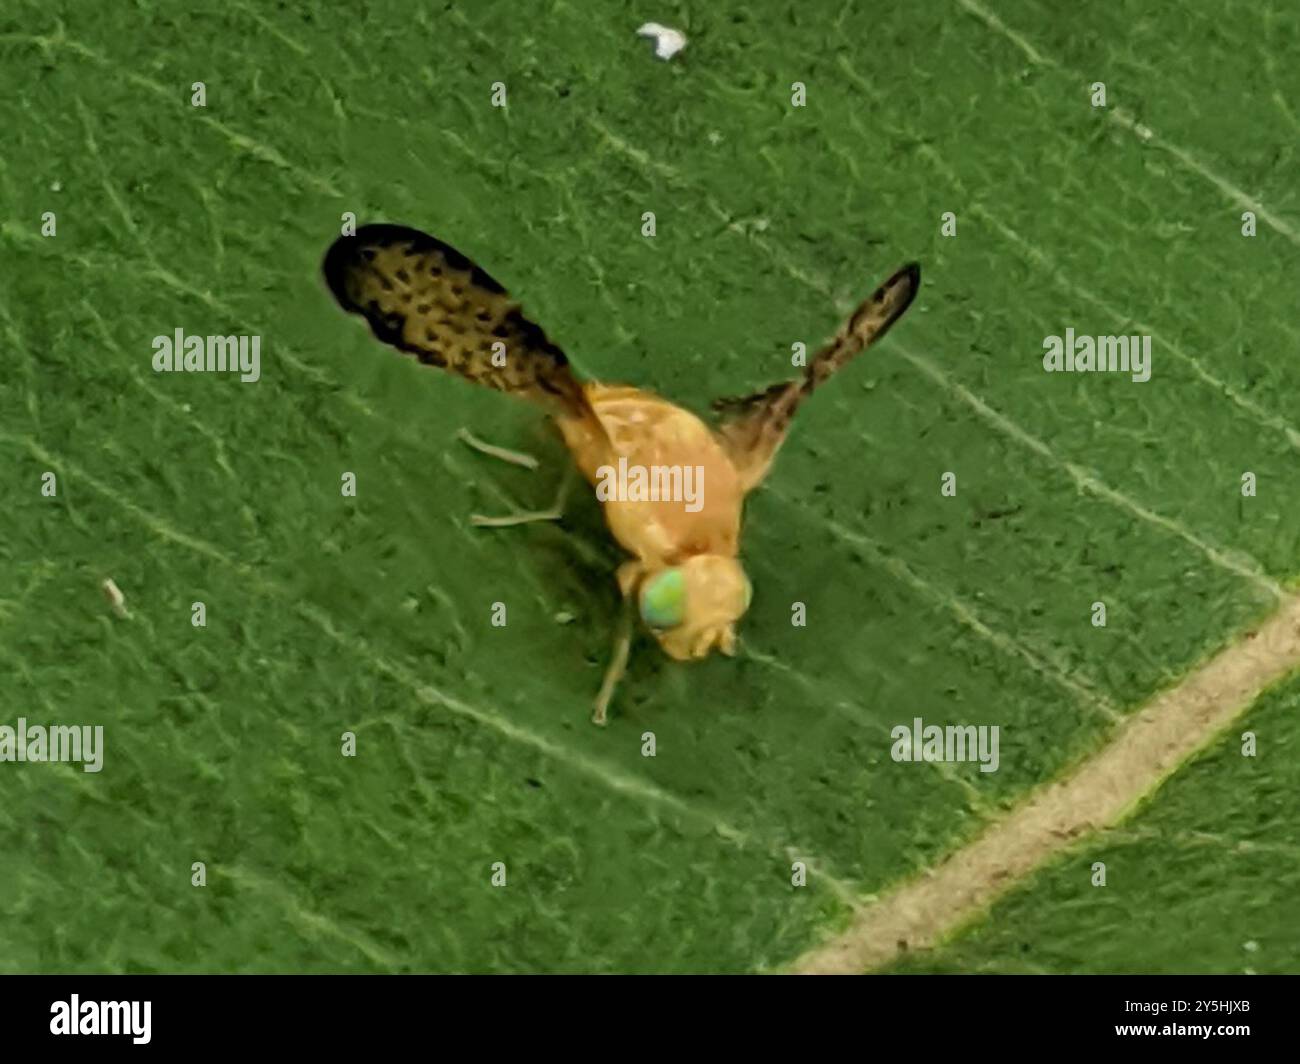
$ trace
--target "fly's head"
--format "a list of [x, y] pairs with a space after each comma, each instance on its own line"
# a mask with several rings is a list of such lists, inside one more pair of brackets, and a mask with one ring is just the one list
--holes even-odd
[[716, 648], [729, 656], [734, 653], [735, 641], [734, 625], [749, 607], [752, 592], [750, 584], [737, 558], [707, 554], [690, 557], [679, 565], [650, 570], [641, 582], [637, 592], [639, 613], [666, 653], [677, 660], [701, 659]]

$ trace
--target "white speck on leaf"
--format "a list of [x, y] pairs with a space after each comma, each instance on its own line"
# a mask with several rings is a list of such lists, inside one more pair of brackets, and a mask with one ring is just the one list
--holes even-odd
[[656, 43], [655, 48], [655, 56], [666, 61], [686, 47], [687, 41], [685, 35], [680, 31], [654, 23], [645, 23], [637, 31], [638, 36], [654, 39]]
[[129, 614], [125, 606], [125, 599], [123, 594], [111, 578], [107, 578], [101, 583], [101, 588], [115, 615], [124, 619], [129, 618]]

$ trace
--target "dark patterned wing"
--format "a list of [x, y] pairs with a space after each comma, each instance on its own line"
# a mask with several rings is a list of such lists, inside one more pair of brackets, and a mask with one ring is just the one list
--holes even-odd
[[323, 274], [331, 292], [344, 310], [364, 316], [378, 339], [433, 366], [441, 367], [466, 379], [543, 404], [555, 412], [573, 414], [585, 411], [587, 402], [563, 352], [521, 310], [502, 285], [460, 252], [434, 237], [410, 227], [372, 223], [336, 240], [324, 257]]

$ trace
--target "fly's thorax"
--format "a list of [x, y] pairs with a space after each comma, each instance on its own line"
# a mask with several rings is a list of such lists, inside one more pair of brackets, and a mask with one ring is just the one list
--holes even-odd
[[736, 470], [709, 427], [695, 415], [655, 395], [632, 388], [588, 384], [586, 393], [593, 423], [561, 422], [566, 442], [603, 507], [613, 537], [632, 554], [651, 563], [695, 553], [734, 553], [738, 542], [743, 494]]

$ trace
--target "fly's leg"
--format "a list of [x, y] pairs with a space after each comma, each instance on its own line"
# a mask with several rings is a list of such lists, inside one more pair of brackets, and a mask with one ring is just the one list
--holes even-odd
[[[471, 514], [471, 523], [480, 527], [507, 527], [534, 522], [559, 520], [563, 515], [564, 508], [573, 478], [572, 467], [567, 467], [553, 503], [547, 509], [532, 511], [516, 511], [510, 514], [490, 517], [477, 514]], [[532, 470], [538, 469], [539, 461], [529, 454], [495, 446], [479, 439], [463, 427], [457, 434], [459, 439], [473, 449], [494, 458]]]
[[559, 520], [563, 517], [565, 504], [574, 478], [574, 471], [567, 467], [554, 500], [550, 506], [545, 509], [536, 511], [516, 511], [510, 514], [498, 516], [487, 516], [476, 514], [470, 516], [471, 523], [480, 527], [507, 527], [534, 522]]
[[614, 641], [612, 655], [595, 702], [592, 720], [594, 724], [604, 726], [607, 722], [607, 710], [616, 688], [625, 673], [629, 657], [633, 630], [632, 604], [630, 598], [624, 597], [621, 617]]
[[465, 428], [461, 428], [457, 433], [457, 437], [468, 446], [482, 453], [509, 463], [533, 470], [538, 469], [539, 461], [533, 456], [524, 452], [515, 451], [489, 444], [475, 436]]

